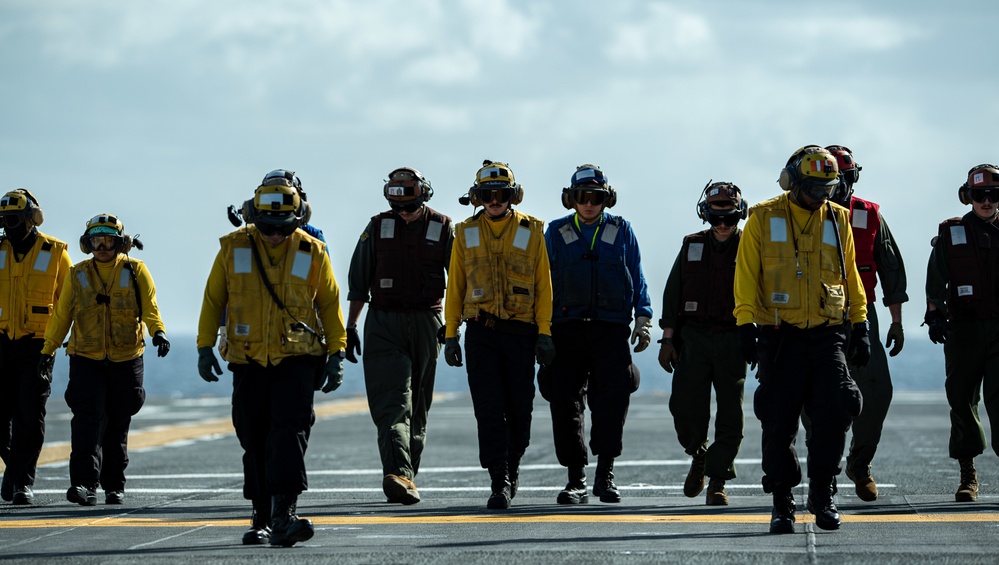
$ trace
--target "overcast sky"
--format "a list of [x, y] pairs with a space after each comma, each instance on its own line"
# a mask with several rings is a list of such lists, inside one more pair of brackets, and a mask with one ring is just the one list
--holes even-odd
[[884, 1], [827, 3], [720, 1], [711, 2], [482, 0], [448, 1], [106, 1], [0, 0], [0, 189], [27, 187], [46, 210], [43, 231], [70, 242], [73, 262], [83, 259], [76, 243], [88, 218], [103, 211], [120, 215], [128, 233], [141, 235], [147, 249], [133, 253], [151, 268], [168, 333], [191, 348], [205, 283], [221, 235], [231, 230], [225, 207], [251, 197], [263, 174], [276, 167], [298, 171], [314, 207], [313, 221], [331, 242], [334, 273], [344, 286], [353, 247], [368, 218], [384, 209], [382, 182], [396, 166], [418, 167], [434, 185], [433, 207], [460, 220], [473, 211], [457, 204], [484, 158], [508, 162], [526, 191], [519, 209], [548, 221], [566, 214], [558, 196], [579, 163], [600, 164], [619, 193], [616, 212], [632, 222], [640, 243], [656, 316], [660, 315], [662, 289], [683, 235], [704, 229], [694, 212], [699, 193], [709, 179], [735, 181], [751, 204], [778, 194], [777, 175], [795, 149], [808, 143], [849, 145], [863, 168], [856, 194], [878, 202], [901, 247], [908, 268], [910, 304], [903, 310], [908, 337], [923, 340], [924, 279], [930, 241], [940, 220], [965, 213], [955, 194], [973, 164], [998, 161], [996, 42], [990, 27], [998, 16], [995, 2]]

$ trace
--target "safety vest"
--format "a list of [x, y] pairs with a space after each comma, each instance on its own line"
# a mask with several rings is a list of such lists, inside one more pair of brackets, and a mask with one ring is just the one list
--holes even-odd
[[424, 229], [420, 231], [408, 229], [396, 213], [385, 212], [372, 218], [372, 228], [376, 243], [374, 274], [371, 291], [371, 308], [394, 311], [407, 310], [442, 310], [441, 300], [444, 295], [446, 285], [445, 274], [449, 259], [448, 243], [452, 232], [452, 220], [427, 206], [420, 221]]
[[500, 237], [494, 237], [487, 223], [491, 221], [482, 212], [458, 224], [455, 231], [455, 244], [463, 246], [466, 287], [463, 303], [462, 319], [476, 318], [481, 310], [500, 318], [531, 323], [535, 323], [535, 273], [539, 250], [543, 237], [543, 223], [539, 220], [514, 209]]
[[683, 275], [681, 287], [679, 316], [703, 322], [715, 327], [735, 330], [736, 319], [733, 313], [735, 307], [734, 292], [735, 264], [741, 232], [737, 230], [725, 243], [724, 250], [719, 252], [714, 250], [709, 230], [685, 236], [681, 250], [681, 271]]
[[999, 231], [992, 229], [986, 230], [986, 224], [978, 219], [972, 211], [961, 218], [952, 218], [941, 223], [939, 227], [939, 237], [946, 246], [949, 265], [948, 297], [947, 302], [949, 319], [957, 321], [999, 319], [999, 236]]
[[107, 359], [114, 362], [128, 361], [141, 356], [144, 350], [143, 325], [139, 315], [138, 298], [132, 276], [125, 264], [129, 264], [136, 271], [143, 262], [118, 253], [107, 283], [102, 283], [92, 259], [81, 261], [72, 267], [69, 274], [73, 295], [73, 325], [66, 352], [97, 360]]
[[[298, 229], [281, 244], [287, 246], [284, 262], [271, 267], [261, 234], [252, 226], [245, 226], [220, 238], [221, 254], [225, 262], [228, 296], [226, 322], [227, 345], [226, 360], [233, 363], [244, 364], [251, 360], [263, 365], [279, 363], [283, 358], [296, 355], [322, 355], [325, 351], [321, 336], [322, 332], [314, 304], [318, 288], [319, 268], [325, 252], [325, 244]], [[279, 308], [265, 286], [251, 246], [251, 236], [256, 247], [267, 278], [286, 309]], [[305, 324], [314, 334], [300, 324]]]
[[[802, 328], [818, 326], [822, 323], [841, 324], [847, 319], [847, 289], [840, 262], [840, 253], [832, 220], [827, 217], [828, 205], [813, 213], [812, 220], [804, 227], [795, 225], [789, 215], [789, 201], [787, 193], [754, 206], [753, 214], [758, 216], [761, 227], [762, 268], [759, 301], [755, 322], [762, 325], [777, 325], [783, 321]], [[837, 221], [841, 231], [847, 229], [848, 213], [843, 207], [836, 206], [832, 209], [838, 214]]]
[[619, 216], [604, 214], [603, 221], [598, 229], [595, 242], [584, 241], [573, 225], [574, 214], [552, 221], [548, 230], [553, 289], [553, 323], [572, 320], [598, 320], [627, 324], [631, 322], [634, 303], [634, 282], [626, 262], [624, 239], [631, 226]]
[[58, 277], [66, 275], [59, 272], [62, 257], [67, 248], [66, 243], [38, 231], [36, 241], [21, 261], [16, 261], [11, 243], [5, 239], [0, 245], [0, 333], [6, 333], [12, 340], [32, 334], [41, 339], [52, 315], [56, 289], [59, 282]]
[[850, 210], [851, 225], [853, 233], [857, 268], [865, 290], [866, 298], [869, 304], [875, 301], [875, 288], [877, 284], [877, 266], [874, 259], [874, 252], [875, 240], [880, 228], [879, 205], [853, 196], [851, 201]]

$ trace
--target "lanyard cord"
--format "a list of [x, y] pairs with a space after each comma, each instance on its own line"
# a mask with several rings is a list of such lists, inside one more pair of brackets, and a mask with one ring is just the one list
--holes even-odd
[[[796, 268], [796, 275], [798, 280], [802, 280], [803, 274], [799, 261], [799, 250], [797, 244], [797, 238], [795, 235], [795, 226], [793, 213], [790, 207], [790, 198], [787, 201], [787, 210], [788, 216], [791, 226], [791, 237], [794, 249], [794, 256]], [[805, 231], [808, 227], [814, 214], [814, 210], [809, 216], [799, 235], [803, 235]]]
[[250, 242], [250, 247], [263, 283], [265, 287], [276, 304], [280, 309], [285, 311], [296, 323], [292, 325], [292, 330], [299, 329], [304, 330], [320, 339], [320, 337], [318, 333], [296, 317], [289, 311], [277, 295], [272, 285], [266, 275], [260, 254], [252, 237], [247, 232], [247, 236]]
[[[589, 250], [591, 251], [594, 249], [597, 236], [604, 221], [604, 216], [605, 215], [601, 214], [599, 222], [597, 226], [591, 239]], [[573, 218], [575, 225], [578, 231], [582, 234], [582, 229], [579, 223], [579, 215], [577, 211]]]

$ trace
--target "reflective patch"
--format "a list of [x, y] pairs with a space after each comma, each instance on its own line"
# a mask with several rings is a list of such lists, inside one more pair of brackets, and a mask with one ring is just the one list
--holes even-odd
[[691, 243], [688, 248], [687, 261], [700, 261], [702, 260], [704, 245], [703, 243], [698, 242], [696, 243]]
[[0, 250], [0, 268], [4, 268], [6, 264], [6, 250], [2, 250], [1, 252]]
[[851, 225], [856, 228], [867, 229], [868, 223], [868, 214], [867, 210], [854, 210], [852, 213], [852, 218]]
[[684, 311], [689, 312], [693, 312], [697, 311], [698, 303], [699, 302], [693, 301], [689, 301], [684, 303]]
[[603, 232], [600, 239], [604, 242], [609, 244], [613, 244], [616, 238], [619, 229], [617, 225], [609, 224], [604, 227]]
[[271, 208], [272, 205], [276, 203], [276, 204], [283, 205], [285, 196], [283, 193], [269, 193], [267, 194], [261, 194], [259, 197], [260, 208]]
[[957, 295], [960, 297], [966, 296], [970, 296], [974, 295], [973, 286], [971, 285], [961, 285], [957, 287]]
[[483, 297], [484, 297], [484, 289], [480, 288], [476, 288], [471, 290], [471, 295], [473, 299], [479, 299]]
[[823, 224], [823, 229], [822, 240], [824, 244], [829, 245], [833, 247], [837, 247], [835, 230], [831, 220], [825, 220]]
[[526, 250], [529, 242], [531, 234], [530, 229], [519, 225], [513, 242], [513, 246], [519, 249]]
[[789, 294], [785, 293], [773, 292], [771, 295], [771, 302], [775, 304], [785, 304], [789, 303]]
[[129, 285], [130, 279], [129, 273], [126, 268], [123, 268], [120, 273], [119, 278], [119, 288], [125, 288]]
[[45, 251], [40, 251], [37, 257], [33, 266], [34, 270], [43, 272], [47, 271], [52, 257], [51, 252]]
[[772, 217], [770, 220], [770, 242], [788, 242], [787, 233], [787, 224], [784, 218], [780, 217]]
[[381, 221], [380, 226], [380, 238], [387, 239], [394, 238], [395, 219], [390, 218], [386, 218]]
[[233, 272], [236, 274], [252, 273], [252, 251], [248, 248], [235, 248], [233, 251]]
[[248, 337], [250, 334], [251, 325], [247, 324], [236, 324], [234, 330], [234, 335], [240, 337]]
[[427, 228], [426, 239], [429, 241], [440, 241], [443, 228], [443, 223], [436, 221], [430, 221]]
[[379, 279], [379, 287], [385, 289], [394, 287], [393, 286], [393, 279], [389, 278]]
[[950, 231], [951, 241], [952, 245], [958, 245], [967, 244], [967, 238], [965, 229], [963, 225], [959, 226], [951, 226]]
[[565, 244], [570, 244], [580, 239], [579, 238], [574, 230], [573, 230], [571, 225], [567, 223], [560, 228], [559, 227], [559, 232], [561, 235]]
[[311, 254], [299, 251], [297, 251], [292, 268], [291, 275], [303, 280], [308, 280], [309, 273], [311, 268], [312, 258]]
[[87, 276], [85, 272], [81, 270], [77, 274], [77, 278], [80, 285], [83, 289], [89, 288], [90, 284], [89, 278]]
[[479, 236], [479, 229], [476, 225], [475, 227], [468, 227], [464, 229], [466, 244], [466, 248], [471, 248], [478, 247], [480, 243]]

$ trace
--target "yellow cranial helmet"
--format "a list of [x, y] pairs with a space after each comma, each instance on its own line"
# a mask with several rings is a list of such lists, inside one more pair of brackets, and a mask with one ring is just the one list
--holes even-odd
[[[109, 213], [103, 213], [95, 216], [87, 221], [84, 233], [80, 238], [80, 248], [84, 255], [101, 249], [116, 251], [127, 254], [133, 246], [133, 238], [125, 233], [122, 222], [114, 215]], [[136, 247], [141, 249], [141, 243], [134, 239]]]
[[30, 192], [22, 188], [20, 188], [6, 193], [0, 200], [0, 226], [7, 228], [13, 228], [28, 220], [36, 226], [43, 222], [44, 215], [35, 198]]
[[88, 236], [95, 235], [115, 235], [120, 236], [124, 233], [123, 224], [116, 216], [108, 213], [104, 213], [95, 216], [87, 221], [84, 235]]
[[514, 205], [519, 204], [523, 198], [523, 187], [517, 183], [513, 172], [507, 163], [488, 160], [484, 160], [481, 168], [477, 171], [474, 183], [469, 190], [466, 203], [470, 202], [474, 206], [480, 206], [488, 203], [495, 199], [500, 202], [508, 202]]
[[836, 157], [827, 149], [817, 145], [808, 145], [798, 149], [788, 160], [777, 181], [784, 190], [803, 192], [811, 198], [818, 200], [829, 198], [835, 190], [839, 182], [839, 170]]

